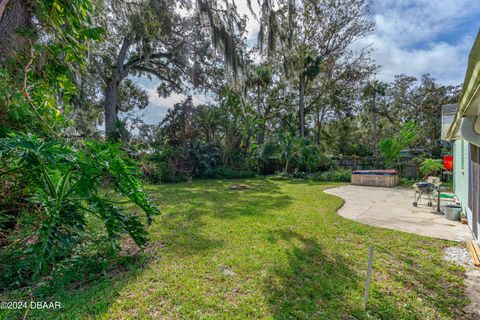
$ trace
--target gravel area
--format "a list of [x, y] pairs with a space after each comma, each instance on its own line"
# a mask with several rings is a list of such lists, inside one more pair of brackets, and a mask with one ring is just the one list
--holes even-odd
[[466, 267], [467, 269], [469, 268], [473, 268], [474, 266], [469, 251], [464, 247], [460, 247], [456, 246], [454, 247], [450, 247], [445, 250], [444, 254], [444, 258], [445, 260], [455, 262]]

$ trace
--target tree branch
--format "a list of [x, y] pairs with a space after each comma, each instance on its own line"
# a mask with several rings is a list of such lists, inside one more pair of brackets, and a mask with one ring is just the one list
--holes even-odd
[[124, 61], [129, 48], [132, 44], [133, 38], [131, 34], [128, 34], [124, 39], [118, 55], [116, 61], [116, 67], [119, 71], [119, 74], [123, 72], [124, 65]]
[[2, 20], [3, 14], [7, 5], [8, 5], [9, 1], [10, 0], [0, 0], [0, 21]]
[[133, 70], [137, 70], [138, 71], [147, 73], [151, 74], [155, 76], [161, 80], [168, 82], [178, 89], [181, 90], [183, 90], [182, 89], [181, 85], [178, 84], [172, 80], [166, 77], [165, 77], [155, 70], [144, 66], [139, 66], [137, 65], [132, 67]]
[[128, 70], [135, 66], [139, 63], [146, 61], [147, 57], [149, 59], [157, 59], [161, 58], [172, 59], [173, 55], [169, 53], [157, 53], [147, 56], [145, 55], [135, 56], [129, 59], [129, 61], [123, 66], [123, 70], [128, 72]]

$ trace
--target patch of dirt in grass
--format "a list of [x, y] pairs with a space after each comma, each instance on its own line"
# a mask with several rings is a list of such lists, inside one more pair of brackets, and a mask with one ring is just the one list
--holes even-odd
[[230, 267], [222, 266], [220, 268], [222, 274], [227, 277], [232, 277], [236, 275], [236, 274]]
[[127, 236], [123, 236], [120, 242], [120, 251], [119, 256], [134, 256], [138, 255], [143, 252], [146, 253], [154, 253], [157, 248], [161, 248], [165, 246], [165, 243], [161, 241], [149, 241], [143, 249], [138, 246], [131, 237]]
[[229, 186], [229, 189], [232, 190], [243, 190], [250, 189], [251, 187], [245, 184], [239, 184], [237, 185], [233, 185]]
[[120, 241], [120, 256], [131, 256], [139, 254], [141, 250], [133, 240], [131, 237], [124, 235], [126, 236], [122, 236], [122, 238]]
[[164, 248], [166, 244], [165, 242], [161, 241], [150, 241], [147, 245], [144, 250], [144, 252], [149, 254], [151, 253], [155, 253], [155, 251], [159, 248]]

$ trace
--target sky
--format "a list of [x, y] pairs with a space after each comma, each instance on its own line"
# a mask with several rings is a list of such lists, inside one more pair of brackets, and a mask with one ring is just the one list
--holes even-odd
[[[371, 35], [356, 42], [353, 47], [359, 48], [370, 46], [373, 50], [372, 57], [380, 68], [376, 76], [379, 81], [391, 82], [396, 74], [403, 74], [419, 77], [423, 74], [428, 73], [436, 79], [439, 83], [447, 85], [462, 84], [466, 69], [469, 53], [480, 26], [480, 0], [373, 0], [372, 17], [376, 24], [376, 29]], [[156, 79], [150, 80], [143, 78], [137, 80], [149, 94], [149, 106], [142, 112], [144, 120], [148, 123], [158, 123], [165, 115], [168, 109], [174, 104], [183, 100], [186, 96], [176, 94], [166, 98], [160, 98], [156, 93]], [[245, 0], [235, 0], [239, 12], [250, 16], [247, 26], [249, 44], [255, 44], [258, 30], [258, 23], [251, 17]], [[197, 94], [193, 98], [195, 104], [208, 102], [208, 95]], [[252, 0], [254, 11], [259, 10], [255, 0]]]

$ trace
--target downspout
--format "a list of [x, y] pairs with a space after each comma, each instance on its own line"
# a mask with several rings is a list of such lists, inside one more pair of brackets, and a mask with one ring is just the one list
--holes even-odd
[[464, 139], [470, 143], [471, 143], [479, 147], [480, 147], [480, 132], [476, 130], [476, 129], [480, 130], [480, 127], [479, 116], [467, 116], [462, 119], [461, 130], [461, 134]]

